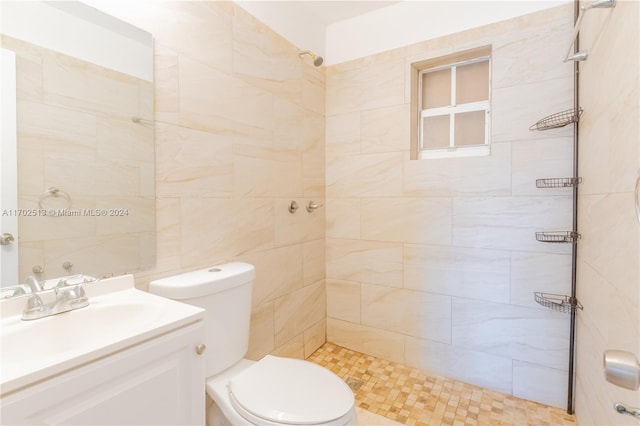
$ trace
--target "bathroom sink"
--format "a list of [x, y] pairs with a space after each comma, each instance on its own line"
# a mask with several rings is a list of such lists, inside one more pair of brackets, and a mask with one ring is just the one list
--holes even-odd
[[3, 364], [23, 362], [43, 358], [55, 358], [64, 357], [70, 352], [80, 350], [84, 347], [91, 347], [98, 343], [120, 335], [133, 325], [137, 327], [144, 327], [157, 319], [160, 315], [159, 307], [155, 304], [145, 303], [118, 302], [117, 298], [112, 298], [111, 302], [97, 301], [84, 308], [32, 321], [23, 321], [15, 317], [2, 324], [1, 335], [2, 346], [0, 351]]
[[[148, 339], [199, 320], [203, 314], [201, 309], [156, 296], [133, 288], [133, 279], [125, 285], [126, 277], [119, 277], [84, 286], [91, 304], [83, 308], [30, 321], [21, 320], [21, 310], [26, 302], [26, 297], [10, 301], [14, 304], [12, 315], [6, 317], [6, 309], [3, 303], [3, 317], [0, 323], [0, 361], [1, 395], [33, 382], [54, 375], [95, 359], [118, 351]], [[116, 280], [112, 292], [107, 289], [110, 280]], [[15, 310], [15, 306], [20, 306], [20, 311]]]

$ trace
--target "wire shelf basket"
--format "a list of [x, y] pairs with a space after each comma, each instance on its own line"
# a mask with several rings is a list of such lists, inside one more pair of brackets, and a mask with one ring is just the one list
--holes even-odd
[[542, 306], [558, 312], [569, 313], [577, 308], [582, 311], [583, 307], [576, 298], [572, 298], [571, 296], [548, 293], [534, 292], [535, 301]]
[[565, 178], [545, 178], [536, 180], [536, 188], [559, 188], [574, 187], [579, 185], [582, 181], [582, 177], [569, 177]]
[[545, 130], [563, 127], [569, 124], [578, 122], [582, 116], [583, 110], [582, 108], [574, 108], [567, 110], [550, 115], [540, 120], [528, 128], [530, 130]]
[[571, 231], [558, 231], [556, 232], [536, 232], [536, 240], [541, 242], [556, 243], [576, 243], [580, 237], [579, 233]]

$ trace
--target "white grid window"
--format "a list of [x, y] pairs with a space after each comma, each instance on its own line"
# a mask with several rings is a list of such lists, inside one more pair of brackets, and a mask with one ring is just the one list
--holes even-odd
[[490, 58], [486, 56], [433, 68], [421, 69], [418, 74], [419, 138], [419, 158], [434, 158], [485, 155], [489, 155], [490, 115]]

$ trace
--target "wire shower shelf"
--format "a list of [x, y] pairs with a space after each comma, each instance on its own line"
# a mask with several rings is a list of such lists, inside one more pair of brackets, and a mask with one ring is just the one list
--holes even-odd
[[536, 188], [559, 188], [574, 187], [579, 185], [582, 181], [582, 177], [569, 177], [565, 178], [545, 178], [536, 180]]
[[535, 301], [542, 306], [558, 312], [569, 313], [577, 308], [582, 311], [583, 307], [576, 298], [573, 298], [567, 295], [563, 295], [548, 293], [534, 292]]
[[530, 130], [545, 130], [563, 127], [569, 124], [578, 122], [582, 116], [583, 110], [582, 108], [574, 108], [567, 110], [550, 115], [540, 120], [528, 128]]
[[576, 243], [580, 237], [579, 233], [571, 231], [557, 231], [555, 232], [536, 232], [536, 240], [541, 242], [556, 243]]

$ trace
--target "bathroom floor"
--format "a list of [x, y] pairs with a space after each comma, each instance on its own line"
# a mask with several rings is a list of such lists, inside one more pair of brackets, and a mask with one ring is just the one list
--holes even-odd
[[350, 350], [327, 342], [307, 359], [328, 368], [342, 378], [354, 392], [357, 406], [368, 411], [407, 425], [575, 425], [575, 418], [562, 410], [439, 376], [431, 376], [420, 370]]

